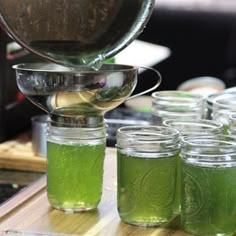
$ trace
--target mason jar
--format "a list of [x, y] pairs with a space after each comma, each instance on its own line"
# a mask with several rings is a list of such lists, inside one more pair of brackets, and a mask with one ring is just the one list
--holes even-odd
[[181, 221], [184, 230], [194, 235], [212, 236], [213, 235], [232, 235], [236, 228], [236, 212], [235, 207], [236, 191], [236, 139], [228, 136], [217, 136], [213, 137], [199, 136], [190, 136], [188, 137], [183, 137], [181, 143], [182, 173], [182, 186], [181, 209]]
[[146, 125], [148, 126], [128, 126], [117, 129], [117, 156], [118, 164], [117, 173], [118, 177], [117, 196], [119, 216], [123, 222], [140, 226], [154, 226], [170, 220], [174, 216], [176, 185], [177, 165], [177, 155], [179, 151], [179, 132], [171, 128]]
[[222, 92], [209, 95], [206, 99], [206, 119], [207, 119], [211, 120], [212, 118], [213, 103], [218, 100], [234, 100], [235, 98], [235, 92], [225, 90]]
[[49, 201], [52, 207], [66, 211], [76, 212], [87, 211], [96, 208], [101, 199], [103, 174], [103, 167], [105, 155], [106, 139], [106, 129], [102, 118], [99, 124], [95, 116], [93, 120], [91, 117], [82, 125], [75, 124], [77, 122], [68, 122], [67, 118], [51, 120], [48, 127], [47, 136], [47, 192]]
[[[163, 121], [163, 125], [167, 127], [170, 127], [178, 130], [180, 135], [180, 137], [189, 136], [204, 136], [202, 135], [211, 136], [222, 135], [223, 133], [223, 126], [222, 124], [215, 121], [201, 119], [197, 120], [175, 120], [171, 119], [173, 120], [167, 120]], [[177, 179], [176, 198], [176, 214], [180, 213], [181, 207], [181, 168], [182, 170], [181, 163], [181, 159], [178, 155], [177, 175]]]
[[175, 119], [182, 120], [191, 119], [191, 120], [204, 118], [205, 110], [205, 105], [204, 96], [198, 94], [194, 94], [189, 92], [177, 91], [161, 91], [152, 93], [152, 117], [154, 125], [162, 125], [162, 122], [167, 119]]
[[229, 122], [229, 118], [231, 114], [236, 112], [236, 95], [231, 94], [230, 98], [228, 97], [224, 97], [220, 99], [218, 99], [213, 102], [212, 111], [212, 120], [218, 121], [219, 122], [223, 124], [225, 134], [228, 134]]

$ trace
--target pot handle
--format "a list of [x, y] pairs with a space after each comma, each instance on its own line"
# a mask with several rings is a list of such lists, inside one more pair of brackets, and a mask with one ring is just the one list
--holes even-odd
[[161, 76], [160, 72], [154, 69], [149, 67], [139, 66], [139, 70], [141, 67], [141, 69], [150, 70], [154, 72], [155, 74], [156, 72], [156, 80], [157, 78], [156, 84], [152, 87], [146, 90], [139, 93], [135, 94], [134, 95], [127, 98], [126, 100], [128, 100], [141, 96], [154, 90], [159, 87], [159, 84], [160, 86], [162, 80], [162, 76]]

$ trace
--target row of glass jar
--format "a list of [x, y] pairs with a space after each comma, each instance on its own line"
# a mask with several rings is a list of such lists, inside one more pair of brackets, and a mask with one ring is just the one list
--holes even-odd
[[184, 120], [188, 119], [192, 120], [197, 119], [205, 119], [214, 120], [219, 122], [223, 124], [227, 131], [230, 121], [229, 116], [236, 112], [236, 93], [225, 93], [213, 94], [206, 98], [202, 95], [179, 91], [162, 91], [160, 92], [156, 92], [152, 94], [152, 115], [154, 124], [161, 125], [163, 120], [170, 119], [180, 119]]
[[[163, 126], [132, 126], [119, 128], [117, 135], [117, 159], [118, 163], [117, 170], [117, 204], [120, 217], [124, 222], [140, 226], [154, 226], [170, 221], [175, 215], [180, 214], [184, 230], [194, 234], [202, 235], [231, 234], [236, 228], [236, 142], [236, 138], [228, 136], [223, 136], [223, 125], [213, 121], [202, 120], [190, 121], [182, 121], [166, 120]], [[48, 148], [47, 164], [47, 190], [49, 201], [53, 207], [67, 211], [86, 211], [96, 208], [101, 199], [103, 176], [103, 164], [105, 156], [105, 128], [78, 128], [50, 127], [47, 144]]]
[[[234, 219], [236, 215], [236, 192], [234, 184], [236, 176], [236, 141], [233, 136], [221, 136], [224, 132], [223, 124], [215, 121], [197, 119], [193, 116], [185, 116], [189, 108], [196, 108], [185, 102], [181, 96], [185, 94], [184, 100], [188, 99], [195, 95], [185, 93], [181, 93], [180, 99], [176, 99], [168, 105], [166, 100], [159, 104], [158, 112], [163, 111], [165, 107], [168, 112], [158, 113], [157, 117], [162, 126], [158, 125], [121, 127], [118, 131], [117, 136], [118, 183], [117, 187], [118, 197], [118, 211], [122, 221], [136, 225], [152, 226], [167, 222], [177, 214], [181, 214], [183, 228], [187, 231], [195, 234], [208, 235], [231, 233], [236, 229]], [[103, 164], [105, 156], [106, 138], [106, 131], [104, 123], [99, 127], [90, 127], [82, 128], [57, 126], [57, 124], [51, 124], [48, 129], [47, 140], [47, 190], [49, 202], [53, 207], [67, 211], [85, 211], [96, 208], [101, 198], [103, 177]], [[192, 115], [196, 110], [200, 114], [204, 113], [204, 102], [202, 98], [200, 108], [192, 109]], [[174, 103], [178, 104], [172, 110], [171, 107]], [[170, 113], [172, 120], [166, 118]], [[154, 106], [153, 113], [158, 110]], [[181, 120], [176, 118], [182, 115]]]
[[180, 214], [183, 229], [195, 235], [219, 235], [232, 234], [236, 229], [236, 137], [223, 135], [223, 125], [213, 121], [200, 120], [192, 121], [182, 121], [166, 120], [162, 126], [124, 127], [119, 129], [117, 138], [118, 158], [118, 207], [120, 216], [123, 221], [134, 225], [151, 226], [170, 221], [176, 214]]
[[184, 230], [197, 235], [231, 235], [236, 229], [236, 221], [234, 220], [236, 215], [236, 190], [235, 186], [236, 170], [236, 151], [235, 147], [236, 121], [236, 96], [234, 93], [213, 95], [206, 99], [203, 96], [179, 91], [164, 91], [152, 93], [152, 115], [154, 124], [167, 126], [178, 130], [182, 139], [180, 143], [179, 162], [177, 165], [177, 189], [175, 199], [179, 202], [181, 219]]

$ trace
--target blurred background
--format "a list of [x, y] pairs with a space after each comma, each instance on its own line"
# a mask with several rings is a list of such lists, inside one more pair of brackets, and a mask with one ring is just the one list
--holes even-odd
[[171, 56], [166, 60], [155, 67], [162, 73], [163, 81], [160, 88], [161, 90], [172, 89], [176, 89], [180, 83], [194, 77], [205, 76], [211, 76], [219, 78], [223, 80], [228, 88], [236, 85], [236, 1], [232, 0], [157, 0], [155, 9], [147, 26], [140, 39], [153, 43], [166, 46], [171, 49]]

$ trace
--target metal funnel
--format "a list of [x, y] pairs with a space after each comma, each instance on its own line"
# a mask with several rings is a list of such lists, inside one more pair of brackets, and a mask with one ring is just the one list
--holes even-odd
[[83, 71], [71, 70], [62, 66], [51, 64], [37, 64], [24, 64], [16, 65], [13, 67], [16, 71], [16, 80], [20, 91], [24, 94], [36, 105], [48, 113], [56, 121], [60, 120], [61, 122], [83, 124], [96, 123], [103, 122], [103, 117], [106, 111], [113, 109], [119, 105], [131, 95], [137, 83], [138, 68], [132, 66], [113, 64], [104, 64], [100, 71]]

